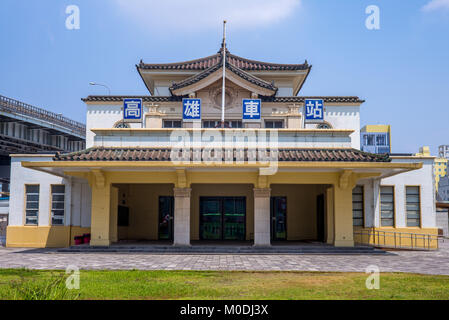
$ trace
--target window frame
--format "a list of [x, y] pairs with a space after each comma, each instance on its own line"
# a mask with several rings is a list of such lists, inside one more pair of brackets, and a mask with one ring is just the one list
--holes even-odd
[[[40, 184], [24, 184], [24, 222], [23, 220], [24, 226], [31, 226], [31, 227], [40, 225], [39, 224], [39, 216], [40, 198]], [[37, 196], [38, 194], [37, 203], [37, 209], [34, 209], [35, 210], [37, 211], [36, 218], [36, 223], [34, 224], [28, 223], [27, 220], [28, 215], [26, 211], [33, 210], [33, 209], [28, 209], [28, 202], [27, 195], [28, 197], [27, 187], [29, 187], [30, 186], [36, 186], [38, 187], [38, 191]], [[30, 194], [35, 195], [35, 192]], [[35, 202], [37, 201], [32, 201]]]
[[[285, 119], [264, 119], [264, 128], [268, 129], [282, 129], [286, 128], [286, 123]], [[274, 123], [279, 122], [283, 123], [282, 124], [282, 127], [278, 128], [275, 127], [274, 124]], [[273, 126], [274, 127], [267, 127], [267, 122], [273, 122]]]
[[[357, 185], [353, 188], [352, 193], [352, 203], [353, 223], [353, 227], [360, 227], [364, 228], [365, 226], [365, 197], [364, 192], [365, 194], [365, 186], [363, 185]], [[362, 198], [361, 202], [362, 206], [361, 212], [362, 210], [362, 216], [361, 221], [362, 219], [362, 224], [360, 225], [355, 225], [354, 222], [355, 218], [354, 217], [354, 191], [357, 187], [361, 187], [361, 194]], [[361, 218], [356, 218], [359, 219]]]
[[[67, 189], [65, 184], [51, 184], [50, 187], [50, 204], [49, 208], [50, 212], [49, 219], [50, 219], [49, 224], [51, 226], [65, 226], [66, 210], [66, 191]], [[64, 186], [63, 201], [64, 208], [63, 209], [53, 209], [53, 205], [54, 201], [53, 196], [54, 195], [53, 191], [53, 187], [57, 186]], [[60, 211], [62, 210], [63, 212], [62, 220], [62, 224], [54, 224], [53, 221], [54, 214], [53, 211], [55, 210]], [[62, 193], [58, 193], [59, 196]]]
[[[405, 208], [405, 217], [406, 227], [409, 228], [422, 228], [422, 212], [421, 185], [405, 185], [404, 188], [405, 188], [404, 192], [405, 198], [404, 196]], [[407, 188], [409, 187], [413, 187], [418, 188], [419, 204], [419, 225], [417, 226], [409, 226], [408, 223], [408, 219], [407, 200]]]
[[[229, 120], [225, 120], [225, 129], [242, 129], [243, 127], [243, 121], [240, 119], [227, 119]], [[217, 126], [221, 121], [222, 120], [208, 119], [202, 119], [201, 123], [201, 127], [204, 129], [209, 129], [222, 128]], [[214, 122], [217, 124], [213, 127], [205, 127], [204, 124], [206, 122]], [[235, 127], [230, 127], [229, 124], [232, 124], [232, 122], [236, 122], [240, 124], [239, 126]], [[226, 124], [227, 122], [228, 124], [228, 126], [226, 126]]]
[[[183, 128], [182, 127], [183, 121], [180, 119], [163, 119], [162, 122], [162, 128], [175, 129]], [[165, 126], [165, 124], [166, 120], [167, 122], [171, 122], [173, 126], [173, 124], [175, 122], [179, 122], [180, 124], [180, 126], [179, 127], [171, 126], [172, 127], [170, 127]]]
[[[396, 213], [396, 194], [395, 185], [380, 185], [379, 190], [379, 211], [380, 227], [385, 228], [396, 228], [396, 220], [397, 222]], [[385, 187], [391, 187], [393, 191], [392, 196], [393, 194], [393, 202], [392, 200], [393, 206], [392, 205], [393, 210], [393, 222], [392, 226], [384, 226], [382, 223], [382, 188]]]

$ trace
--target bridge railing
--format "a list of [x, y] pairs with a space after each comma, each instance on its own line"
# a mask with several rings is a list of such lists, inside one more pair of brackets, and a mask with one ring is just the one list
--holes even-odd
[[59, 114], [42, 109], [19, 101], [6, 97], [0, 95], [0, 110], [10, 112], [16, 114], [29, 116], [62, 126], [77, 135], [81, 136], [85, 136], [86, 128], [83, 124], [65, 117]]

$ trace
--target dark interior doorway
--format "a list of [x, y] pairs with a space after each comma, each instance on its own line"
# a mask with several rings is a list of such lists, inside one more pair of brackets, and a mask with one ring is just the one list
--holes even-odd
[[173, 240], [173, 228], [174, 222], [173, 218], [174, 214], [174, 196], [159, 196], [159, 215], [158, 240]]
[[325, 234], [324, 230], [325, 210], [324, 205], [325, 207], [324, 195], [322, 194], [317, 196], [317, 240], [321, 242], [324, 242], [324, 234]]
[[271, 223], [271, 240], [275, 241], [282, 240], [287, 240], [287, 197], [271, 197], [270, 201]]

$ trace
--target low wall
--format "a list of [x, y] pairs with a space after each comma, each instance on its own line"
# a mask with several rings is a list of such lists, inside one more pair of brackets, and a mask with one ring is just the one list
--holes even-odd
[[7, 226], [7, 233], [6, 246], [9, 247], [32, 248], [64, 248], [74, 244], [74, 236], [81, 236], [85, 233], [90, 233], [90, 228], [86, 228], [66, 226]]
[[390, 248], [405, 248], [428, 249], [438, 249], [438, 228], [362, 228], [354, 227], [354, 240], [356, 244], [367, 244], [375, 246]]

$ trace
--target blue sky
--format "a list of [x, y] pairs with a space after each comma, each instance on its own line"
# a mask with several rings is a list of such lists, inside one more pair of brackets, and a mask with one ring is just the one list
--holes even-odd
[[[302, 63], [306, 58], [314, 67], [300, 95], [356, 95], [366, 100], [361, 112], [362, 124], [392, 124], [393, 152], [417, 152], [420, 146], [430, 145], [434, 155], [439, 144], [449, 144], [449, 0], [276, 0], [231, 0], [223, 1], [201, 0], [167, 0], [163, 1], [127, 0], [1, 0], [0, 5], [0, 94], [17, 99], [61, 113], [78, 121], [85, 122], [85, 105], [80, 99], [90, 94], [108, 94], [105, 88], [88, 86], [90, 81], [105, 83], [111, 88], [113, 94], [139, 95], [148, 93], [135, 69], [135, 64], [142, 59], [146, 62], [173, 62], [198, 58], [218, 52], [221, 40], [221, 22], [225, 16], [228, 20], [228, 48], [232, 53], [252, 59], [285, 63]], [[366, 9], [370, 4], [380, 7], [380, 30], [369, 30], [365, 27]], [[80, 9], [80, 30], [67, 30], [65, 24], [67, 16], [65, 12], [68, 5], [77, 5]]]

